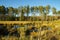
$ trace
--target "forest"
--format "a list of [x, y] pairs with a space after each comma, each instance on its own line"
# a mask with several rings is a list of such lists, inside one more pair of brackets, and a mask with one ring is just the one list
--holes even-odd
[[[59, 16], [60, 12], [60, 10], [56, 11], [58, 10], [54, 7], [49, 6], [51, 5], [41, 6], [36, 6], [30, 7], [29, 5], [25, 6], [21, 6], [17, 8], [10, 7], [6, 7], [2, 5], [1, 7], [0, 5], [0, 20], [3, 21], [38, 21], [45, 20], [43, 21], [49, 20], [46, 18], [49, 18], [47, 17], [52, 15], [52, 16], [56, 15], [54, 16]], [[52, 14], [50, 15], [48, 14]]]

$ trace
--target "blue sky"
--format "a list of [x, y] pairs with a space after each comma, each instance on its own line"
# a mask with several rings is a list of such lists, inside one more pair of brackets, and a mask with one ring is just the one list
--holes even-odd
[[3, 6], [7, 7], [11, 6], [16, 8], [20, 6], [24, 6], [28, 5], [33, 6], [42, 6], [40, 5], [45, 6], [49, 4], [51, 7], [55, 7], [58, 11], [60, 8], [60, 0], [0, 0], [0, 5], [5, 5]]
[[[54, 7], [58, 10], [60, 10], [60, 0], [0, 0], [0, 6], [3, 5], [6, 7], [11, 7], [11, 6], [15, 8], [18, 8], [20, 6], [28, 6], [26, 5], [33, 6], [42, 6], [40, 5], [44, 6], [49, 5], [52, 7], [50, 8]], [[52, 14], [52, 12], [49, 13]]]

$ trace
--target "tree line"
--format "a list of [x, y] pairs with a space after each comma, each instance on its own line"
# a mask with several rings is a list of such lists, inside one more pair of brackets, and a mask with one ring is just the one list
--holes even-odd
[[[2, 20], [12, 21], [16, 20], [14, 21], [18, 20], [22, 21], [29, 20], [36, 20], [36, 18], [38, 15], [36, 14], [39, 14], [39, 18], [40, 16], [45, 18], [42, 18], [42, 20], [47, 18], [48, 14], [50, 14], [50, 12], [53, 12], [51, 13], [55, 15], [60, 14], [60, 10], [58, 11], [57, 12], [55, 7], [50, 8], [52, 7], [50, 5], [44, 6], [36, 6], [30, 7], [29, 5], [27, 6], [21, 6], [17, 8], [10, 7], [6, 7], [2, 5], [1, 7], [0, 5], [0, 20]], [[32, 14], [31, 15], [31, 16], [28, 15]], [[35, 18], [34, 19], [34, 17], [35, 17]]]

